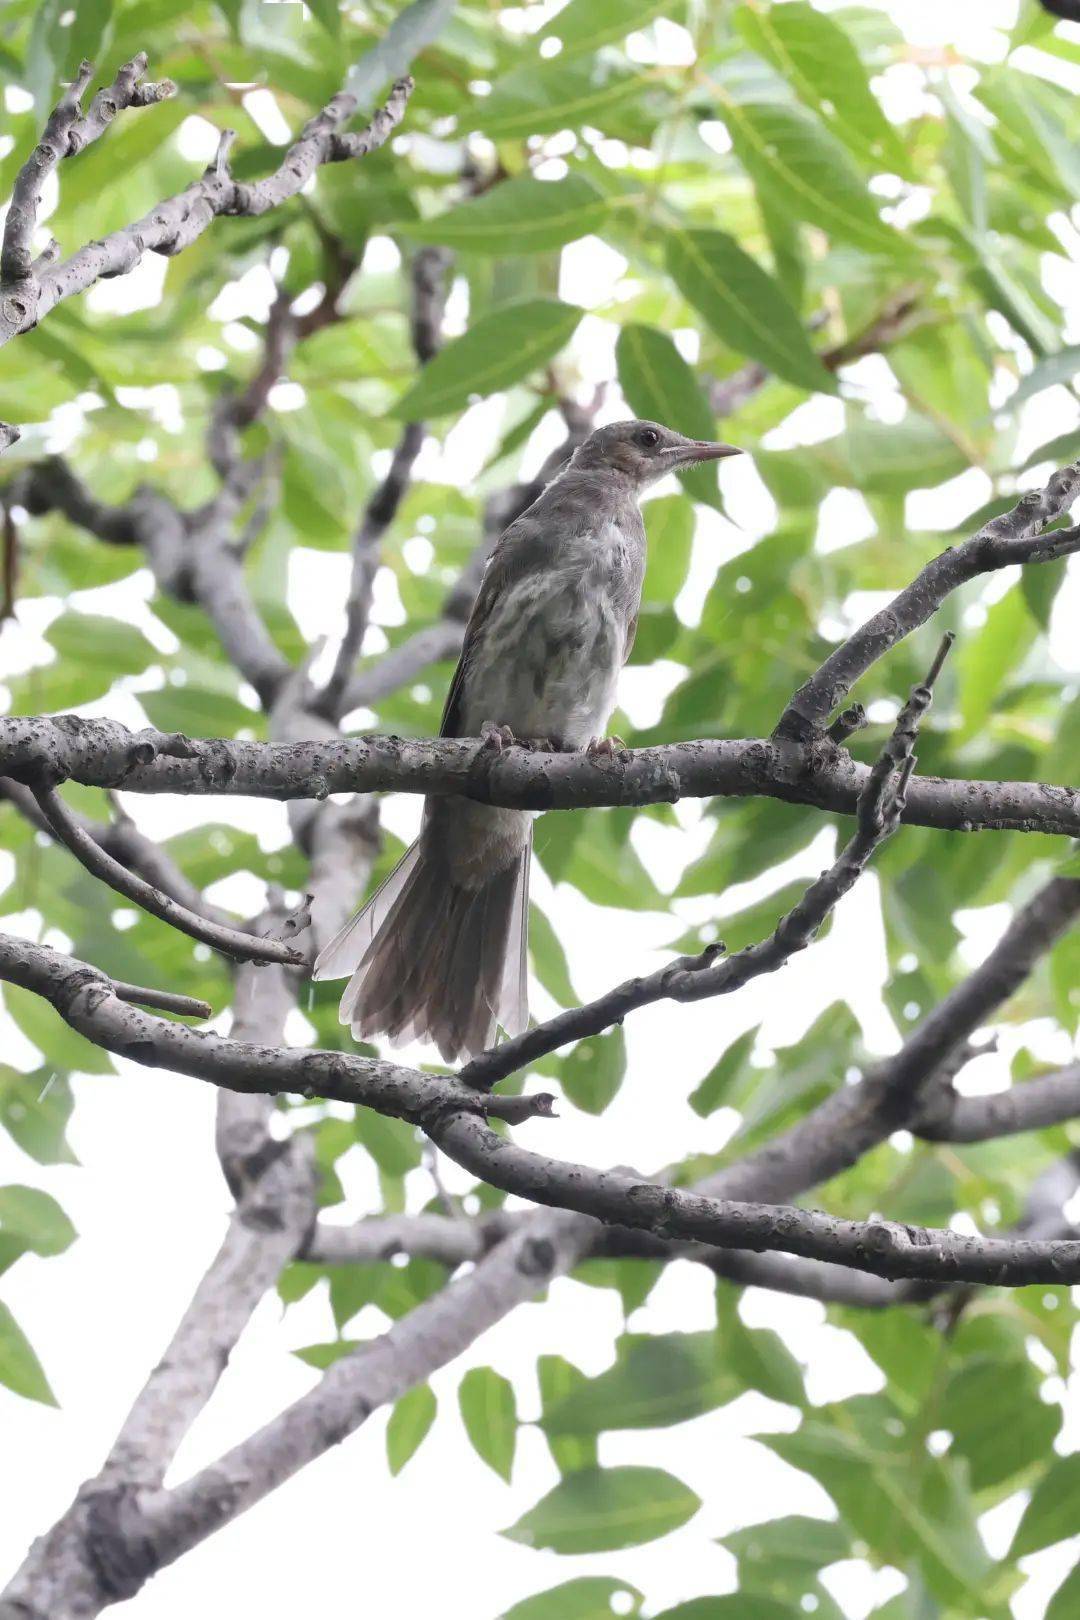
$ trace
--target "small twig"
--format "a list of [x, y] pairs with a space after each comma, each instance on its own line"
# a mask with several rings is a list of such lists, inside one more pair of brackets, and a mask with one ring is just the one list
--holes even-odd
[[5, 500], [0, 507], [0, 524], [2, 528], [3, 555], [2, 560], [2, 593], [0, 597], [0, 623], [14, 617], [16, 600], [19, 556], [19, 536], [12, 503]]
[[631, 979], [584, 1006], [567, 1011], [485, 1053], [464, 1066], [459, 1075], [467, 1084], [485, 1088], [570, 1041], [600, 1034], [634, 1010], [662, 999], [692, 1001], [737, 990], [752, 978], [775, 971], [811, 943], [839, 901], [855, 884], [875, 850], [899, 828], [914, 763], [913, 750], [921, 717], [930, 705], [933, 685], [954, 639], [951, 633], [942, 640], [925, 681], [916, 686], [897, 717], [893, 731], [858, 797], [856, 832], [831, 867], [815, 881], [768, 938], [719, 961], [714, 959], [724, 947], [713, 944], [697, 957], [683, 957], [648, 976]]
[[260, 938], [212, 921], [193, 912], [107, 854], [75, 819], [54, 789], [31, 785], [39, 806], [57, 836], [85, 868], [123, 896], [181, 932], [239, 961], [268, 962], [292, 966], [302, 966], [306, 963], [303, 954], [278, 941]]
[[832, 723], [827, 730], [827, 736], [839, 746], [845, 744], [848, 739], [867, 725], [867, 716], [862, 705], [857, 703], [845, 709]]
[[[409, 486], [413, 466], [423, 443], [425, 429], [421, 422], [406, 423], [394, 452], [389, 470], [369, 500], [353, 540], [351, 578], [346, 607], [346, 626], [330, 675], [316, 705], [318, 713], [337, 719], [343, 712], [342, 699], [361, 649], [370, 615], [375, 576], [378, 569], [381, 541], [396, 515]], [[423, 366], [439, 351], [445, 294], [444, 275], [450, 256], [439, 248], [423, 248], [415, 254], [411, 267], [412, 306], [411, 327], [414, 352]]]
[[113, 992], [121, 1001], [193, 1018], [207, 1019], [213, 1016], [212, 1006], [203, 1000], [171, 992], [137, 986], [113, 979], [111, 983]]
[[928, 620], [954, 589], [979, 575], [1012, 565], [1050, 561], [1080, 551], [1080, 528], [1066, 528], [1043, 535], [1047, 525], [1067, 511], [1080, 493], [1080, 461], [1055, 472], [1044, 488], [1027, 492], [1011, 511], [990, 520], [973, 537], [945, 551], [926, 565], [913, 582], [841, 644], [793, 696], [775, 728], [774, 738], [804, 744], [819, 738], [830, 713], [842, 702], [858, 679], [895, 644]]

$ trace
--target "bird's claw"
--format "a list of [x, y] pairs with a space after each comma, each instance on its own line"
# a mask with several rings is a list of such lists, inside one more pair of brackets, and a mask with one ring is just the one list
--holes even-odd
[[623, 740], [619, 736], [592, 737], [585, 749], [586, 756], [593, 760], [605, 759], [610, 760], [616, 758], [621, 762], [626, 762], [630, 756], [629, 752]]
[[483, 747], [491, 752], [500, 753], [516, 744], [516, 739], [509, 726], [501, 725], [489, 721], [483, 723], [480, 734]]

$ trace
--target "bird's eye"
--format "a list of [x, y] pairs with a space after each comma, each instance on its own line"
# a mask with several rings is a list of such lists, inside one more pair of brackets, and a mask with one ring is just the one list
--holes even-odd
[[647, 427], [640, 430], [638, 434], [638, 441], [641, 446], [647, 448], [654, 448], [659, 442], [660, 436], [656, 429]]

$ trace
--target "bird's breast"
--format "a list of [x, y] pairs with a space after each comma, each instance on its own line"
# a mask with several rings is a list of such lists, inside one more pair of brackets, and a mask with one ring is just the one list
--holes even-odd
[[466, 732], [476, 734], [485, 720], [507, 725], [521, 738], [551, 737], [568, 746], [580, 746], [603, 731], [614, 705], [617, 674], [624, 657], [628, 621], [636, 605], [626, 605], [629, 563], [626, 540], [612, 523], [600, 531], [563, 542], [552, 566], [528, 573], [507, 586], [492, 607], [472, 657], [466, 682], [464, 714]]

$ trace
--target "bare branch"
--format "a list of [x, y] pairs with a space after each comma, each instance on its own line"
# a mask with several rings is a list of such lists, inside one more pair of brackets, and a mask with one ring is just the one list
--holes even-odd
[[294, 948], [278, 940], [261, 938], [210, 920], [188, 909], [105, 852], [70, 812], [54, 789], [34, 786], [33, 791], [41, 810], [57, 837], [90, 873], [149, 913], [186, 934], [239, 961], [266, 962], [297, 966], [304, 965], [305, 957]]
[[988, 957], [918, 1024], [895, 1055], [878, 1064], [857, 1085], [843, 1085], [796, 1125], [751, 1154], [717, 1171], [703, 1183], [702, 1191], [724, 1198], [752, 1197], [778, 1201], [791, 1199], [845, 1170], [895, 1130], [908, 1127], [919, 1111], [926, 1090], [943, 1064], [987, 1022], [1080, 915], [1080, 880], [1057, 878], [1046, 884], [1016, 915]]
[[[317, 701], [318, 712], [334, 718], [343, 713], [342, 699], [361, 649], [370, 614], [372, 593], [382, 537], [393, 521], [408, 487], [412, 468], [423, 442], [425, 427], [418, 421], [404, 426], [388, 472], [368, 502], [353, 540], [351, 581], [346, 606], [346, 627], [330, 676]], [[432, 359], [440, 346], [443, 305], [445, 300], [444, 273], [450, 257], [442, 248], [422, 248], [415, 254], [411, 266], [412, 309], [411, 326], [414, 350], [422, 366]]]
[[96, 94], [85, 117], [81, 111], [81, 98], [93, 74], [93, 64], [84, 60], [73, 83], [66, 89], [47, 122], [41, 140], [16, 176], [7, 216], [0, 260], [0, 300], [27, 295], [36, 304], [35, 264], [31, 248], [44, 183], [60, 161], [76, 153], [104, 132], [118, 111], [130, 106], [146, 106], [175, 94], [176, 86], [170, 81], [152, 85], [137, 84], [147, 65], [146, 53], [140, 53], [120, 69], [113, 83]]
[[0, 935], [0, 978], [20, 985], [49, 1001], [64, 1020], [93, 1043], [149, 1067], [165, 1067], [240, 1093], [274, 1096], [284, 1092], [361, 1104], [421, 1126], [450, 1108], [478, 1112], [513, 1123], [551, 1114], [554, 1099], [550, 1093], [486, 1097], [447, 1076], [432, 1075], [356, 1055], [242, 1042], [159, 1019], [119, 1001], [108, 978], [94, 967], [31, 942]]
[[489, 1184], [541, 1204], [571, 1210], [671, 1238], [685, 1238], [712, 1246], [783, 1252], [843, 1265], [885, 1278], [1021, 1286], [1035, 1282], [1067, 1284], [1080, 1280], [1080, 1241], [1037, 1241], [967, 1237], [952, 1231], [904, 1226], [883, 1220], [851, 1221], [795, 1207], [716, 1199], [638, 1179], [624, 1172], [601, 1170], [536, 1154], [494, 1133], [479, 1117], [450, 1113], [430, 1134], [454, 1160]]
[[28, 274], [0, 289], [0, 345], [31, 327], [61, 301], [83, 291], [102, 278], [129, 273], [148, 249], [171, 257], [192, 244], [217, 215], [259, 216], [297, 193], [321, 164], [359, 158], [384, 143], [402, 118], [414, 83], [407, 77], [396, 82], [384, 106], [378, 109], [364, 131], [343, 134], [341, 127], [354, 113], [357, 101], [349, 94], [339, 93], [304, 128], [286, 152], [276, 172], [254, 184], [234, 181], [227, 168], [227, 151], [221, 152], [203, 176], [177, 195], [161, 202], [141, 219], [79, 249], [69, 259], [47, 267], [32, 282]]
[[1080, 1116], [1080, 1064], [1073, 1064], [1055, 1072], [1038, 1076], [998, 1093], [968, 1097], [961, 1096], [950, 1086], [933, 1095], [913, 1123], [914, 1132], [925, 1140], [972, 1143], [1057, 1125]]
[[170, 991], [151, 989], [116, 980], [111, 980], [112, 993], [120, 1000], [127, 1003], [149, 1007], [183, 1016], [204, 1019], [212, 1017], [213, 1009], [208, 1002]]
[[891, 736], [868, 777], [857, 804], [857, 831], [833, 864], [807, 890], [797, 905], [784, 915], [770, 937], [717, 962], [723, 944], [712, 944], [698, 956], [681, 958], [650, 975], [631, 979], [584, 1006], [570, 1009], [475, 1058], [459, 1072], [463, 1081], [485, 1088], [570, 1041], [597, 1034], [622, 1021], [629, 1012], [659, 1000], [693, 1001], [736, 991], [754, 977], [779, 970], [797, 951], [807, 948], [842, 897], [854, 886], [875, 850], [898, 829], [912, 772], [919, 721], [931, 704], [932, 688], [954, 638], [945, 636], [924, 682], [916, 686], [897, 718]]
[[1043, 537], [1046, 526], [1067, 511], [1080, 493], [1080, 461], [1055, 472], [1044, 489], [1028, 491], [1011, 511], [989, 521], [972, 538], [943, 552], [923, 569], [916, 579], [842, 644], [796, 692], [781, 717], [774, 737], [804, 744], [819, 738], [830, 713], [843, 701], [859, 677], [899, 641], [928, 620], [952, 591], [979, 575], [1017, 564], [1045, 562], [1080, 551], [1080, 528], [1059, 530]]
[[[164, 757], [150, 728], [135, 735], [117, 722], [68, 716], [0, 718], [0, 773], [25, 781], [46, 777], [144, 793], [221, 794], [289, 799], [322, 799], [329, 793], [388, 791], [467, 796], [484, 803], [523, 809], [577, 809], [670, 802], [687, 797], [767, 797], [853, 815], [870, 770], [830, 743], [819, 744], [811, 756], [765, 739], [707, 739], [628, 751], [627, 757], [597, 760], [583, 752], [553, 756], [514, 746], [496, 754], [477, 739], [446, 738], [423, 740], [372, 735], [280, 744], [219, 739], [189, 740], [186, 754]], [[1080, 836], [1080, 788], [1038, 783], [981, 781], [918, 776], [910, 782], [902, 823], [963, 831], [991, 828]]]

